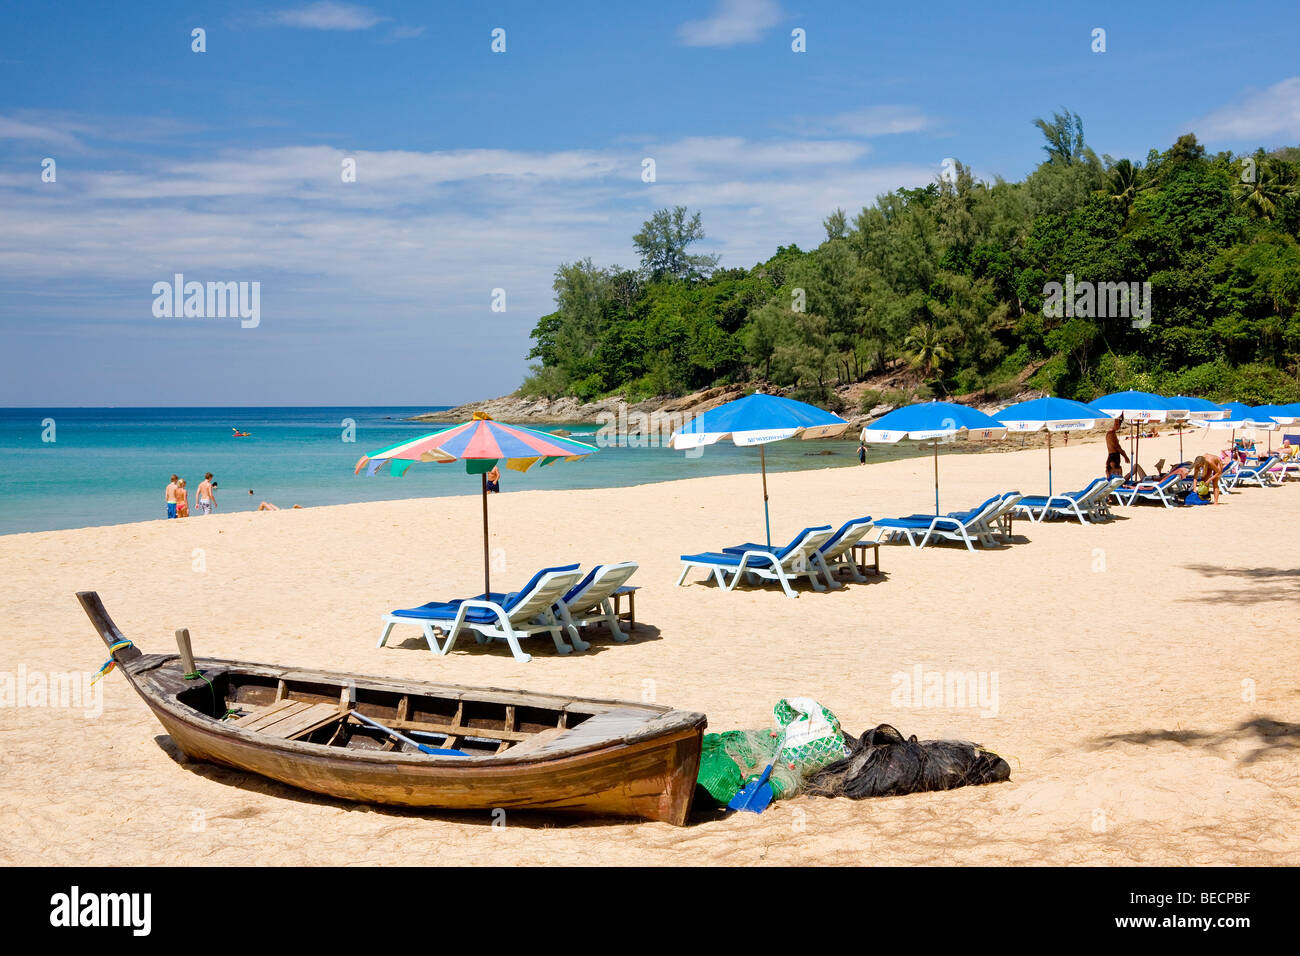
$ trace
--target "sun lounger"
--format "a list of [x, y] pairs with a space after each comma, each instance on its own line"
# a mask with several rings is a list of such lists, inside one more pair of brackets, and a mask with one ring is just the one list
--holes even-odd
[[1015, 515], [1015, 510], [1023, 496], [1019, 491], [1014, 491], [1003, 494], [1001, 503], [982, 520], [994, 536], [1006, 541], [1010, 539], [1012, 528], [1012, 521]]
[[1143, 481], [1131, 485], [1125, 484], [1115, 489], [1114, 493], [1124, 505], [1134, 505], [1138, 500], [1155, 501], [1167, 508], [1179, 506], [1178, 493], [1187, 489], [1188, 479], [1178, 474], [1171, 474], [1162, 479]]
[[1104, 507], [1110, 493], [1122, 483], [1122, 478], [1097, 478], [1082, 490], [1045, 496], [1022, 496], [1015, 509], [1037, 524], [1047, 517], [1075, 517], [1083, 524], [1109, 517], [1109, 509]]
[[[794, 598], [799, 596], [791, 586], [791, 581], [805, 575], [816, 591], [823, 591], [827, 588], [818, 580], [821, 562], [816, 559], [816, 551], [832, 536], [832, 528], [828, 525], [805, 529], [783, 548], [776, 549], [763, 545], [748, 545], [722, 551], [680, 556], [683, 566], [677, 584], [681, 585], [691, 568], [703, 568], [712, 573], [719, 586], [732, 591], [741, 578], [747, 575], [759, 579], [779, 582], [787, 596]], [[726, 574], [732, 574], [729, 584], [726, 580]]]
[[[869, 515], [845, 523], [829, 537], [822, 546], [812, 553], [810, 560], [817, 563], [829, 587], [838, 588], [841, 583], [835, 578], [835, 572], [845, 567], [854, 580], [864, 583], [867, 579], [853, 561], [851, 552], [872, 527], [872, 520]], [[741, 554], [747, 551], [763, 550], [767, 546], [754, 543], [725, 548], [722, 553]]]
[[[421, 627], [432, 653], [442, 656], [449, 653], [461, 631], [466, 629], [476, 631], [482, 644], [492, 639], [505, 639], [516, 661], [527, 662], [532, 658], [520, 648], [519, 639], [541, 632], [550, 633], [558, 653], [567, 654], [573, 649], [564, 641], [553, 606], [584, 577], [576, 565], [541, 569], [520, 591], [508, 594], [493, 593], [470, 599], [447, 602], [431, 602], [416, 608], [397, 610], [384, 617], [385, 626], [377, 646], [383, 647], [395, 624], [408, 623]], [[434, 629], [444, 631], [447, 636], [440, 644]]]
[[586, 650], [590, 645], [579, 637], [579, 628], [602, 621], [609, 627], [614, 640], [621, 643], [629, 638], [619, 627], [612, 600], [613, 596], [639, 568], [635, 561], [616, 564], [601, 565], [595, 568], [561, 597], [555, 606], [558, 618], [568, 631], [572, 645], [579, 650]]
[[1280, 462], [1276, 455], [1256, 465], [1252, 466], [1243, 465], [1236, 469], [1233, 482], [1234, 487], [1239, 484], [1252, 484], [1262, 487], [1266, 487], [1280, 484], [1282, 479], [1280, 475], [1276, 475], [1271, 471]]
[[816, 554], [816, 559], [820, 562], [822, 571], [831, 587], [838, 587], [840, 583], [834, 574], [842, 568], [848, 570], [850, 576], [854, 581], [865, 582], [867, 578], [853, 559], [853, 548], [858, 545], [873, 525], [871, 516], [865, 516], [845, 523], [823, 544]]
[[882, 519], [874, 522], [877, 529], [877, 541], [902, 537], [913, 547], [924, 547], [932, 537], [963, 542], [968, 550], [974, 551], [975, 540], [985, 547], [996, 546], [992, 528], [985, 522], [1001, 514], [1007, 496], [998, 494], [978, 507], [964, 512], [954, 512], [947, 515], [913, 515], [895, 519]]

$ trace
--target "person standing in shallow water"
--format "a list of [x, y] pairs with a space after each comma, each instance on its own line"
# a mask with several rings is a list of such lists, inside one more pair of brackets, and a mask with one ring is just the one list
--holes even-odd
[[179, 476], [173, 473], [165, 490], [166, 518], [171, 519], [177, 517], [176, 493]]
[[858, 452], [859, 465], [865, 465], [867, 456], [867, 448], [864, 441], [859, 443]]
[[211, 514], [216, 505], [215, 493], [212, 473], [208, 472], [196, 490], [196, 499], [199, 510], [204, 515]]

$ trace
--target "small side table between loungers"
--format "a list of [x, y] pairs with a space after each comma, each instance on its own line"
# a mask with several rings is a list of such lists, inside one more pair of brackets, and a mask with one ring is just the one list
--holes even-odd
[[[881, 574], [879, 554], [880, 542], [863, 542], [855, 543], [852, 547], [852, 560], [861, 572], [877, 575]], [[868, 550], [873, 551], [873, 561], [870, 568], [865, 564]]]
[[[636, 627], [635, 612], [635, 593], [640, 587], [625, 585], [617, 589], [612, 596], [614, 615], [617, 620], [628, 622], [628, 629], [632, 631]], [[628, 598], [628, 612], [622, 612], [621, 603], [624, 596]]]

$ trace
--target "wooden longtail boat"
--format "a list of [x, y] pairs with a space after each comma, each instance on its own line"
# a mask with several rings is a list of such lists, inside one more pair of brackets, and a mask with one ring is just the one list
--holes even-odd
[[[95, 592], [77, 592], [77, 598], [113, 654], [112, 659], [186, 756], [249, 771], [291, 786], [347, 800], [409, 807], [562, 811], [604, 816], [633, 817], [684, 825], [696, 785], [705, 715], [650, 705], [411, 681], [191, 657], [188, 632], [177, 632], [181, 654], [145, 654], [125, 641]], [[417, 745], [465, 755], [426, 754]]]

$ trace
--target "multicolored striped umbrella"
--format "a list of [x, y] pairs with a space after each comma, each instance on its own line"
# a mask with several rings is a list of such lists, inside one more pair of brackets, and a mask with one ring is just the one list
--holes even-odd
[[445, 463], [465, 461], [467, 474], [480, 474], [482, 496], [485, 594], [490, 595], [490, 561], [487, 500], [487, 475], [503, 459], [510, 470], [525, 472], [535, 465], [545, 466], [560, 461], [575, 461], [598, 451], [596, 447], [555, 435], [497, 422], [485, 413], [475, 411], [473, 420], [439, 431], [401, 442], [362, 457], [355, 466], [354, 473], [376, 474], [387, 464], [391, 475], [401, 476], [415, 461]]

